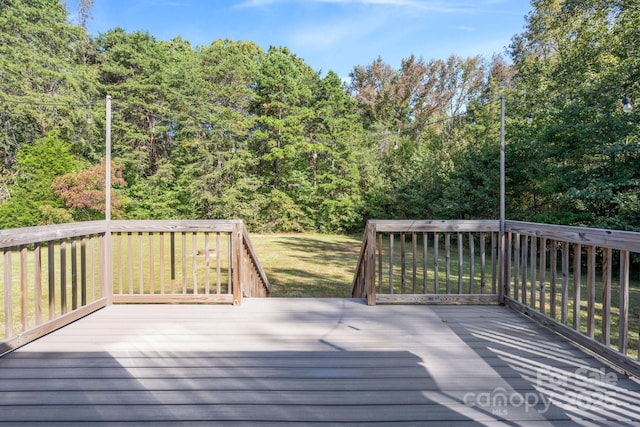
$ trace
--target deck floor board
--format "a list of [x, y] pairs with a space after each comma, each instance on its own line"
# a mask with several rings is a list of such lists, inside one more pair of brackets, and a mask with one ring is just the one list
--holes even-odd
[[224, 425], [245, 424], [270, 426], [288, 423], [336, 425], [353, 424], [434, 425], [640, 425], [640, 385], [552, 332], [503, 306], [365, 305], [361, 299], [247, 299], [241, 307], [214, 305], [114, 305], [103, 309], [0, 358], [0, 425], [83, 425], [89, 423], [104, 425]]

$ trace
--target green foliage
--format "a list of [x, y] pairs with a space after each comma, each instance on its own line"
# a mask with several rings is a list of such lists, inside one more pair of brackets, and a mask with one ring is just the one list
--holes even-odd
[[[628, 25], [640, 19], [640, 10], [621, 3], [590, 0], [560, 2], [540, 0], [534, 2], [535, 10], [530, 16], [527, 30], [513, 40], [512, 55], [519, 70], [517, 84], [520, 92], [526, 92], [536, 104], [536, 125], [528, 132], [517, 132], [519, 138], [514, 141], [517, 158], [513, 173], [527, 178], [528, 188], [521, 187], [514, 195], [514, 205], [523, 219], [546, 219], [561, 223], [637, 230], [639, 226], [637, 196], [639, 189], [639, 143], [636, 113], [628, 115], [621, 110], [624, 92], [637, 93], [638, 69], [637, 32], [629, 30]], [[527, 149], [531, 141], [535, 141], [536, 148]]]
[[[593, 0], [534, 0], [523, 33], [514, 36], [510, 51], [513, 66], [500, 57], [491, 58], [451, 56], [445, 60], [426, 60], [411, 55], [396, 68], [379, 58], [366, 65], [355, 65], [348, 85], [333, 71], [322, 77], [286, 47], [272, 47], [266, 52], [253, 42], [220, 40], [199, 48], [180, 38], [162, 42], [145, 32], [114, 28], [93, 39], [85, 31], [94, 1], [79, 0], [78, 26], [71, 25], [60, 0], [3, 0], [0, 9], [0, 227], [100, 218], [105, 207], [100, 160], [104, 155], [104, 95], [113, 97], [112, 156], [121, 168], [124, 185], [114, 190], [115, 215], [124, 218], [239, 218], [255, 231], [302, 231], [347, 232], [358, 230], [368, 218], [497, 218], [499, 214], [500, 95], [506, 99], [507, 216], [513, 219], [640, 230], [640, 137], [636, 110], [629, 115], [621, 112], [621, 99], [625, 91], [633, 99], [640, 99], [640, 11], [628, 2]], [[529, 126], [524, 118], [532, 110], [535, 122]]]
[[122, 159], [125, 166], [125, 177], [128, 182], [134, 183], [154, 173], [160, 158], [169, 154], [171, 149], [170, 122], [167, 112], [169, 108], [167, 96], [171, 88], [166, 80], [170, 59], [165, 44], [159, 42], [148, 33], [138, 32], [130, 34], [119, 28], [107, 32], [96, 39], [97, 47], [101, 54], [99, 58], [100, 79], [105, 91], [112, 96], [114, 105], [112, 134], [113, 150]]
[[53, 192], [53, 184], [56, 178], [68, 173], [77, 171], [80, 167], [80, 163], [71, 152], [71, 146], [53, 134], [35, 141], [33, 145], [23, 147], [17, 154], [17, 181], [11, 192], [11, 198], [7, 201], [0, 205], [0, 227], [6, 228], [45, 224], [60, 219], [67, 219], [71, 216], [64, 212], [64, 202]]
[[0, 173], [10, 173], [15, 165], [16, 154], [23, 146], [54, 131], [63, 139], [70, 142], [76, 152], [86, 151], [88, 142], [92, 138], [90, 126], [86, 122], [86, 114], [90, 113], [92, 97], [96, 95], [94, 78], [90, 62], [83, 62], [79, 49], [81, 42], [86, 39], [86, 33], [82, 28], [71, 25], [67, 20], [67, 14], [62, 3], [56, 0], [6, 0], [0, 6], [0, 155], [3, 161], [0, 165]]

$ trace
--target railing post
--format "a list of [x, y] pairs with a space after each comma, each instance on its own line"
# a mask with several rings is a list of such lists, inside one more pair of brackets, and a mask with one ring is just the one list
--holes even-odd
[[367, 240], [368, 244], [367, 246], [365, 274], [365, 281], [367, 300], [367, 305], [372, 306], [376, 305], [375, 267], [376, 238], [376, 225], [370, 222], [367, 227]]
[[618, 349], [622, 354], [627, 355], [628, 349], [629, 314], [629, 274], [630, 256], [629, 251], [623, 249], [620, 253], [620, 272], [619, 311], [619, 328]]
[[3, 248], [4, 260], [4, 319], [0, 319], [4, 322], [5, 330], [5, 337], [13, 337], [13, 304], [12, 300], [13, 296], [12, 287], [12, 269], [11, 248]]
[[498, 277], [498, 302], [502, 305], [505, 301], [505, 296], [508, 296], [509, 266], [507, 262], [507, 234], [504, 230], [504, 222], [500, 222], [500, 227], [498, 243], [499, 246], [498, 257], [499, 272]]
[[242, 282], [242, 269], [241, 265], [242, 253], [243, 250], [242, 245], [243, 240], [241, 224], [239, 222], [233, 224], [232, 241], [232, 256], [233, 294], [233, 305], [241, 305], [243, 297]]

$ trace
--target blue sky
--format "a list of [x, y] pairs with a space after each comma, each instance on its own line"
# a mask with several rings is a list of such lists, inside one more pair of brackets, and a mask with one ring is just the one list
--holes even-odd
[[[524, 30], [525, 16], [531, 9], [530, 0], [95, 0], [89, 25], [90, 32], [95, 35], [119, 26], [130, 32], [138, 30], [147, 31], [160, 40], [170, 40], [178, 35], [195, 45], [207, 45], [218, 39], [225, 38], [255, 42], [266, 50], [270, 46], [286, 46], [315, 70], [324, 74], [331, 69], [346, 78], [355, 65], [368, 65], [379, 56], [395, 68], [399, 67], [401, 59], [413, 54], [426, 60], [447, 58], [451, 53], [464, 57], [482, 55], [489, 58], [495, 53], [503, 53], [512, 36]], [[68, 6], [73, 15], [78, 0], [68, 0]]]

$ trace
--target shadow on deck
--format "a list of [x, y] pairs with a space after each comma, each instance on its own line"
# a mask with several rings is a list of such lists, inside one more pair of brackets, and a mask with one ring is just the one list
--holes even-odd
[[335, 424], [364, 423], [427, 425], [640, 425], [640, 383], [625, 377], [561, 337], [504, 306], [367, 306], [359, 299], [249, 299], [241, 307], [200, 305], [112, 305], [0, 358], [0, 424], [33, 424], [41, 422], [63, 425], [95, 423], [148, 425], [179, 424], [282, 424], [286, 422]]

